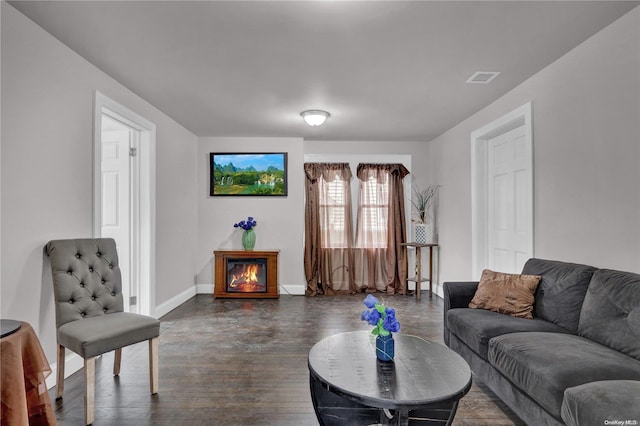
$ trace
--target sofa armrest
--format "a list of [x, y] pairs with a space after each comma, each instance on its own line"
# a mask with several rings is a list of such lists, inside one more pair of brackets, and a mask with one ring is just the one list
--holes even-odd
[[450, 309], [457, 308], [466, 308], [474, 297], [479, 283], [478, 281], [471, 281], [467, 282], [445, 282], [443, 285], [445, 312]]
[[444, 302], [444, 326], [443, 330], [444, 334], [444, 342], [447, 346], [449, 345], [450, 335], [447, 322], [447, 314], [448, 310], [456, 308], [467, 308], [474, 296], [479, 283], [478, 281], [469, 281], [467, 282], [444, 282], [443, 286]]

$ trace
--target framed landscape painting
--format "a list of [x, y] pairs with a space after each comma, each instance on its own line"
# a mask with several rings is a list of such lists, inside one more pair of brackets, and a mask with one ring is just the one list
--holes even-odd
[[287, 196], [287, 153], [210, 153], [210, 196]]

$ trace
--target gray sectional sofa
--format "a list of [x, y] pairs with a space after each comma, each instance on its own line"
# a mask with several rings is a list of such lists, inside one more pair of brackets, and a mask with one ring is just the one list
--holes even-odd
[[518, 318], [486, 310], [468, 308], [479, 282], [444, 282], [444, 338], [446, 345], [461, 355], [470, 365], [474, 375], [491, 389], [528, 425], [640, 425], [640, 275], [636, 274], [550, 260], [530, 259], [524, 266], [522, 274], [542, 276], [535, 294], [534, 319]]

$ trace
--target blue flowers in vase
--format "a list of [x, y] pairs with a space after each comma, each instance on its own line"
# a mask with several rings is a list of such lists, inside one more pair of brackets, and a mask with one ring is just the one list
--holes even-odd
[[256, 221], [253, 217], [249, 216], [246, 221], [244, 220], [234, 224], [234, 228], [241, 228], [246, 231], [246, 230], [250, 230], [256, 226], [257, 226], [257, 222]]
[[370, 294], [365, 298], [364, 303], [369, 309], [362, 311], [361, 315], [361, 319], [374, 327], [371, 334], [378, 336], [387, 336], [392, 333], [399, 332], [400, 330], [400, 323], [397, 319], [395, 309], [385, 307], [377, 298]]
[[372, 334], [376, 336], [376, 355], [379, 360], [386, 362], [393, 361], [394, 357], [394, 342], [392, 334], [400, 331], [400, 323], [397, 319], [395, 309], [385, 307], [383, 303], [381, 303], [372, 295], [370, 294], [365, 298], [364, 303], [368, 309], [361, 312], [361, 320], [365, 321], [369, 324], [373, 326]]

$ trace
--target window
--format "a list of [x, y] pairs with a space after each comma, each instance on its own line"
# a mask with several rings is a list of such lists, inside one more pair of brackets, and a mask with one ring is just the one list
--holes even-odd
[[[372, 175], [368, 180], [360, 182], [358, 213], [358, 228], [356, 236], [356, 248], [386, 248], [388, 240], [389, 186], [389, 174], [381, 173], [379, 178], [382, 182]], [[329, 182], [323, 179], [319, 179], [320, 206], [320, 227], [322, 235], [322, 248], [344, 248], [348, 246], [348, 239], [352, 237], [346, 229], [346, 216], [351, 214], [347, 193], [350, 183], [337, 176], [333, 181]]]
[[373, 175], [364, 181], [360, 181], [360, 198], [358, 215], [356, 247], [363, 248], [387, 248], [389, 201], [389, 174], [381, 174], [381, 183]]
[[321, 178], [319, 180], [319, 189], [320, 199], [319, 203], [320, 211], [321, 246], [324, 248], [341, 248], [348, 247], [348, 240], [351, 236], [346, 229], [346, 217], [350, 212], [350, 205], [347, 204], [347, 193], [349, 182], [344, 180], [340, 177], [336, 177], [334, 181], [328, 182]]
[[[349, 162], [329, 163], [324, 155], [321, 162], [305, 162], [305, 260], [304, 264], [307, 283], [305, 294], [312, 296], [323, 294], [353, 293], [360, 289], [405, 294], [407, 270], [401, 266], [406, 263], [405, 252], [401, 244], [406, 240], [404, 203], [398, 200], [406, 199], [407, 194], [401, 181], [410, 173], [402, 163], [362, 163], [373, 156], [359, 155], [352, 160], [357, 163], [357, 180], [353, 179]], [[354, 238], [352, 223], [352, 191], [358, 191], [357, 216], [357, 231]]]

